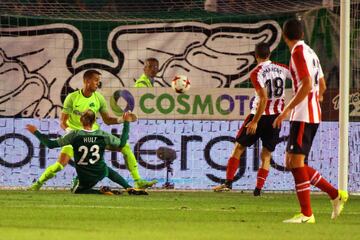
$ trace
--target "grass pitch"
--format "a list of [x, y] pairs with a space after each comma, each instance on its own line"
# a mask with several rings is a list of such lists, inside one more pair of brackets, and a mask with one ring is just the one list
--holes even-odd
[[359, 225], [360, 221], [360, 196], [351, 196], [341, 216], [335, 221], [330, 220], [331, 208], [327, 195], [312, 195], [312, 205], [317, 224], [283, 224], [282, 220], [292, 217], [299, 209], [295, 194], [279, 194], [265, 193], [260, 197], [254, 197], [249, 193], [232, 192], [226, 193], [200, 192], [150, 192], [150, 196], [133, 196], [125, 195], [115, 196], [93, 195], [74, 195], [66, 191], [46, 191], [34, 192], [1, 190], [0, 195], [0, 239], [8, 240], [17, 239], [46, 239], [57, 240], [102, 239], [106, 240], [117, 239], [157, 240], [166, 239], [187, 239], [295, 239], [360, 239]]

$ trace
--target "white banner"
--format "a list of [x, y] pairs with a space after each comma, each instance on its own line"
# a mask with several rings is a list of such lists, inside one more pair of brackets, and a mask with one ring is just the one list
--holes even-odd
[[[170, 147], [176, 151], [177, 157], [171, 166], [173, 170], [170, 180], [179, 189], [207, 189], [217, 184], [220, 179], [224, 179], [227, 161], [233, 147], [234, 136], [241, 125], [242, 121], [225, 121], [155, 120], [142, 120], [131, 125], [131, 132], [129, 142], [138, 159], [140, 173], [143, 178], [150, 179], [156, 178], [160, 187], [166, 180], [166, 169], [163, 162], [155, 156], [155, 150], [162, 146]], [[0, 119], [0, 186], [19, 186], [24, 187], [30, 185], [33, 180], [38, 178], [45, 168], [57, 160], [60, 149], [48, 149], [42, 146], [36, 138], [24, 130], [25, 125], [30, 122], [37, 125], [43, 133], [50, 133], [53, 137], [64, 132], [58, 132], [58, 122], [54, 120], [8, 119]], [[313, 144], [308, 160], [310, 165], [320, 172], [329, 181], [337, 187], [338, 163], [338, 122], [323, 122], [320, 126]], [[291, 174], [283, 171], [284, 154], [286, 145], [285, 141], [289, 130], [286, 122], [280, 135], [284, 141], [279, 144], [273, 154], [273, 160], [271, 170], [264, 190], [293, 190], [293, 178]], [[256, 181], [256, 172], [259, 166], [259, 150], [251, 146], [242, 159], [240, 170], [236, 176], [237, 180], [234, 184], [234, 189], [253, 189]], [[350, 153], [349, 176], [349, 191], [360, 192], [360, 159], [358, 135], [360, 128], [360, 122], [351, 122], [349, 143]], [[125, 168], [123, 157], [120, 153], [113, 153], [107, 152], [105, 158], [108, 165], [116, 170], [132, 183], [129, 173]], [[72, 177], [76, 175], [73, 167], [67, 166], [64, 170], [58, 173], [56, 177], [48, 182], [46, 186], [69, 187]], [[120, 132], [122, 127], [101, 125], [103, 129], [110, 132]], [[114, 186], [107, 181], [101, 183]]]
[[[255, 91], [253, 88], [229, 88], [225, 89], [221, 88], [193, 88], [183, 94], [179, 94], [170, 88], [132, 88], [117, 90], [110, 88], [104, 88], [102, 91], [110, 104], [110, 108], [114, 114], [120, 116], [125, 111], [130, 110], [138, 114], [139, 119], [179, 120], [177, 119], [200, 120], [243, 120], [250, 113], [250, 109], [253, 103]], [[292, 89], [286, 89], [286, 103], [292, 98]]]

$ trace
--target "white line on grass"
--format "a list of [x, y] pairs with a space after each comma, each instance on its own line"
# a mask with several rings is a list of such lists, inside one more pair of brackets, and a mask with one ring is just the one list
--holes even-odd
[[[124, 206], [112, 206], [90, 205], [37, 205], [35, 206], [7, 206], [7, 208], [34, 208], [58, 208], [56, 209], [63, 208], [81, 208], [86, 209], [84, 208], [91, 209], [114, 209], [137, 210], [149, 210], [153, 211], [176, 210], [195, 211], [214, 212], [232, 212], [240, 209], [237, 209], [233, 207], [217, 209], [213, 209], [205, 208], [194, 209], [184, 206], [185, 207], [169, 208], [155, 208]], [[259, 210], [256, 212], [261, 213], [285, 213], [282, 211], [273, 211]], [[360, 215], [360, 212], [344, 212], [341, 214], [346, 215]], [[329, 213], [329, 211], [316, 211], [317, 214], [325, 214]]]

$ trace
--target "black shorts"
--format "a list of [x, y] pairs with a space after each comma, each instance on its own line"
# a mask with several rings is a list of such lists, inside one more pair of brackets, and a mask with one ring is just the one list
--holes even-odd
[[255, 114], [250, 114], [245, 120], [238, 132], [236, 137], [236, 141], [243, 146], [249, 147], [255, 143], [259, 138], [262, 140], [263, 146], [270, 151], [273, 152], [275, 148], [279, 141], [279, 136], [280, 128], [273, 128], [272, 124], [273, 122], [279, 114], [273, 115], [262, 115], [258, 123], [256, 132], [254, 135], [246, 134], [246, 126], [253, 118]]
[[303, 122], [293, 121], [291, 122], [290, 123], [290, 134], [288, 140], [286, 151], [289, 153], [300, 154], [307, 156], [310, 151], [314, 137], [315, 137], [319, 124], [317, 123], [309, 123]]

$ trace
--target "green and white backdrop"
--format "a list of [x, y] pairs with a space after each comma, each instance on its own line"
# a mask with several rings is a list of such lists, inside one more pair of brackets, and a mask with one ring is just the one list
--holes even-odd
[[[202, 12], [196, 19], [190, 16], [178, 21], [163, 19], [159, 15], [147, 20], [83, 20], [2, 15], [0, 23], [0, 186], [5, 187], [26, 187], [49, 165], [56, 161], [60, 149], [47, 150], [32, 136], [23, 129], [27, 123], [34, 123], [44, 132], [54, 137], [62, 135], [58, 120], [66, 93], [82, 87], [82, 75], [86, 69], [98, 69], [102, 74], [102, 85], [99, 91], [105, 95], [111, 112], [110, 97], [115, 96], [115, 104], [120, 111], [131, 110], [139, 115], [139, 121], [132, 124], [129, 142], [137, 157], [141, 176], [147, 179], [158, 178], [164, 184], [166, 173], [165, 164], [156, 156], [155, 150], [163, 145], [172, 148], [177, 152], [177, 159], [172, 163], [173, 175], [169, 177], [178, 189], [207, 189], [221, 181], [225, 176], [226, 163], [232, 148], [235, 135], [249, 111], [254, 92], [249, 81], [249, 72], [255, 66], [254, 45], [260, 42], [269, 42], [272, 52], [272, 60], [287, 64], [289, 60], [289, 52], [281, 37], [281, 27], [284, 21], [296, 14], [275, 14], [266, 16], [216, 15]], [[322, 105], [323, 119], [307, 161], [337, 186], [338, 142], [339, 28], [339, 16], [327, 8], [299, 13], [306, 22], [306, 42], [316, 50], [320, 58], [329, 88]], [[352, 67], [350, 109], [350, 138], [349, 191], [360, 192], [360, 187], [360, 134], [360, 77], [356, 58], [360, 49], [352, 49]], [[265, 186], [265, 190], [293, 190], [292, 176], [284, 170], [284, 154], [289, 127], [285, 122], [281, 132], [281, 141], [273, 154], [272, 169]], [[259, 166], [259, 142], [255, 147], [250, 147], [242, 158], [234, 189], [253, 189], [256, 179], [256, 172]], [[154, 89], [132, 89], [135, 79], [141, 75], [144, 61], [148, 57], [155, 57], [161, 62]], [[174, 93], [170, 87], [170, 83], [175, 74], [185, 74], [191, 81], [191, 90], [181, 95]], [[68, 187], [75, 172], [73, 166], [68, 166], [46, 185], [50, 187]], [[131, 181], [121, 154], [108, 152], [105, 162]], [[111, 127], [102, 124], [102, 129], [115, 133], [121, 132], [121, 125]], [[292, 97], [291, 84], [289, 80], [286, 91], [287, 99]], [[354, 44], [359, 41], [357, 35], [352, 34]]]

